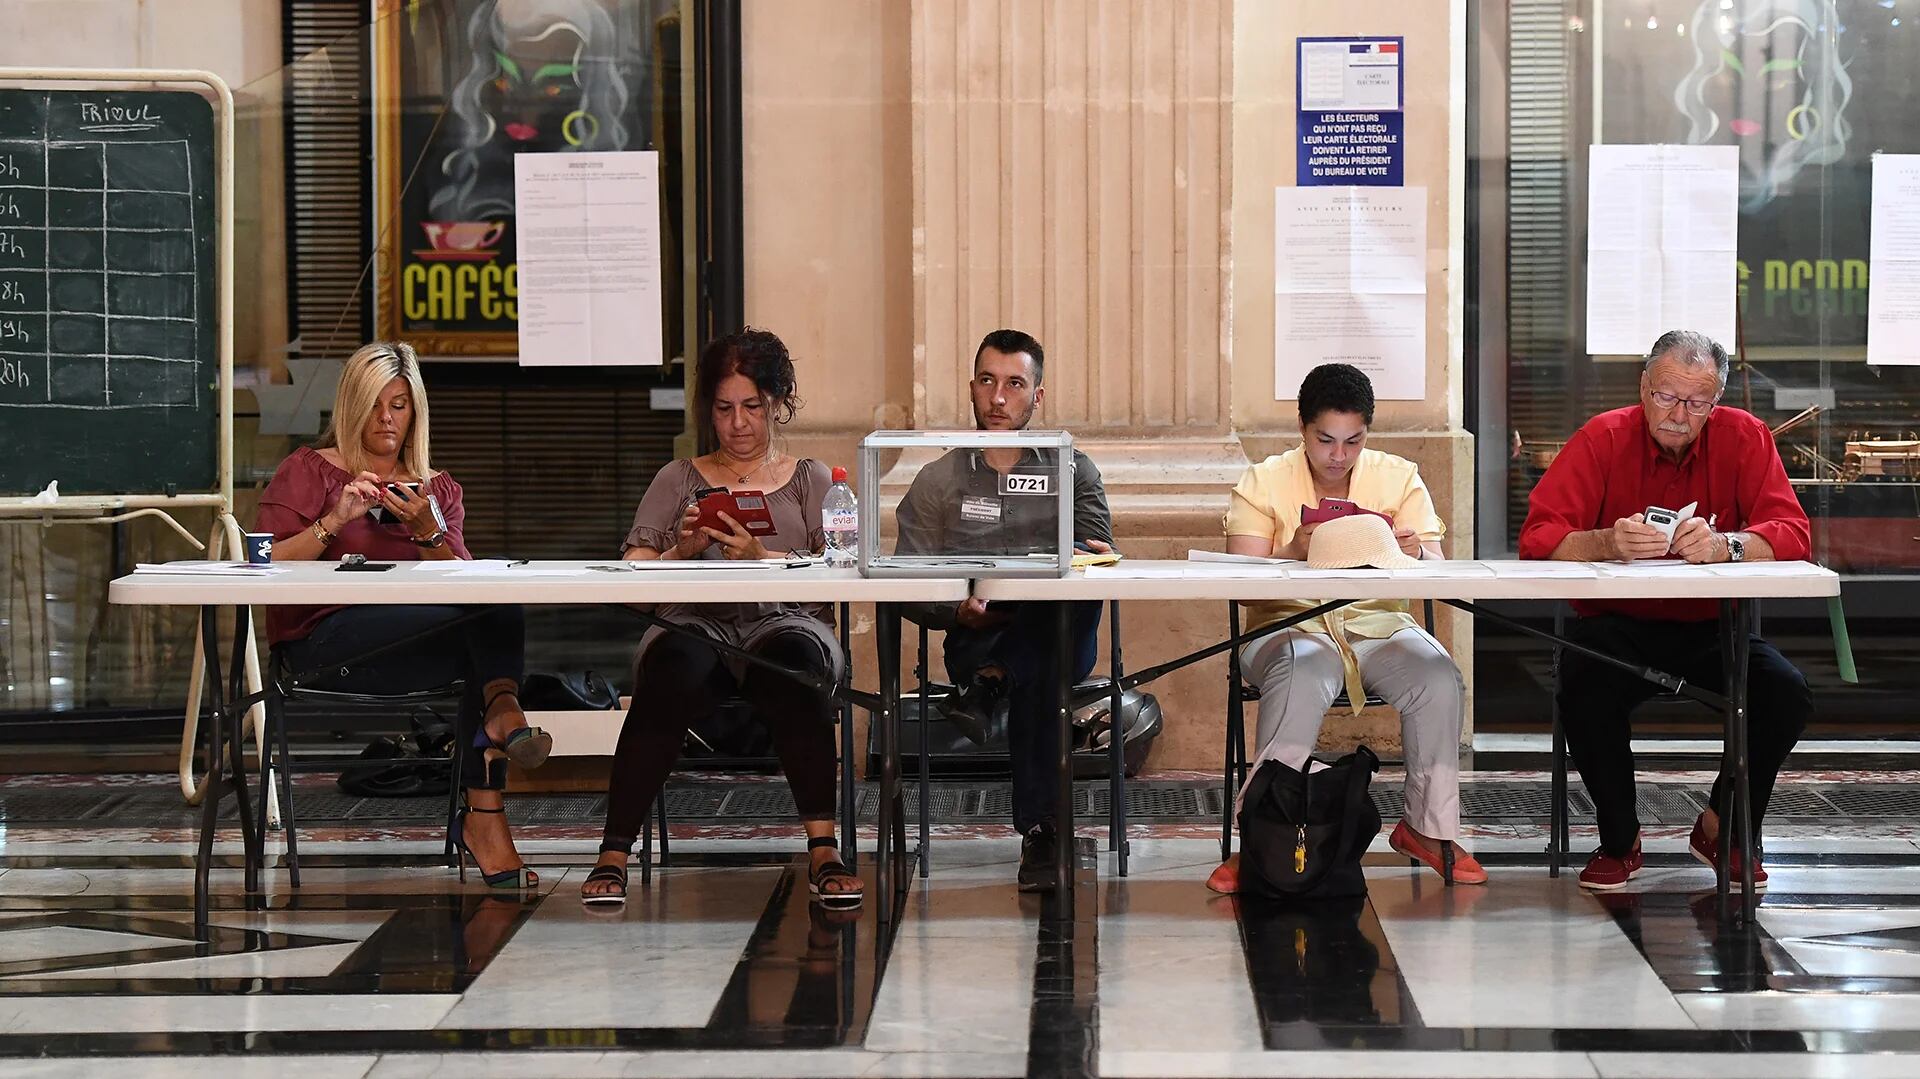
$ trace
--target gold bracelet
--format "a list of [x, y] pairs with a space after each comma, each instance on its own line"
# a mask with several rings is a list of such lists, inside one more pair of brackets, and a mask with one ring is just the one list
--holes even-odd
[[320, 521], [316, 520], [310, 528], [310, 533], [325, 547], [331, 544], [337, 535], [325, 530]]

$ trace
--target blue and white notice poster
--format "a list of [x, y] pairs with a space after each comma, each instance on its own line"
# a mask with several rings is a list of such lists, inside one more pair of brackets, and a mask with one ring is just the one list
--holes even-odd
[[1297, 112], [1297, 186], [1404, 186], [1404, 54], [1402, 37], [1310, 37], [1297, 39], [1296, 74]]

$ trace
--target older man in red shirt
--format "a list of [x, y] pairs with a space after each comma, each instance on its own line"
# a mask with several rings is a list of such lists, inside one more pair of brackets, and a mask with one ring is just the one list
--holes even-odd
[[[1599, 414], [1574, 434], [1534, 489], [1518, 545], [1521, 558], [1591, 561], [1680, 558], [1693, 563], [1807, 559], [1810, 528], [1765, 423], [1745, 411], [1718, 404], [1727, 380], [1729, 357], [1720, 345], [1696, 331], [1669, 331], [1650, 349], [1640, 381], [1640, 404]], [[1594, 803], [1601, 843], [1578, 878], [1583, 886], [1601, 890], [1623, 887], [1643, 866], [1628, 715], [1658, 690], [1633, 674], [1569, 651], [1560, 660], [1558, 701], [1570, 751]], [[1716, 692], [1724, 688], [1716, 600], [1577, 601], [1568, 639], [1621, 658], [1667, 671]], [[1806, 727], [1814, 705], [1805, 677], [1772, 646], [1756, 636], [1749, 639], [1749, 772], [1756, 887], [1764, 887], [1767, 875], [1758, 863], [1759, 827], [1778, 771]], [[1732, 778], [1723, 771], [1689, 839], [1693, 855], [1711, 867], [1717, 865], [1719, 823], [1731, 807]], [[1644, 519], [1649, 506], [1677, 510], [1697, 503], [1694, 515], [1675, 529], [1672, 540]]]

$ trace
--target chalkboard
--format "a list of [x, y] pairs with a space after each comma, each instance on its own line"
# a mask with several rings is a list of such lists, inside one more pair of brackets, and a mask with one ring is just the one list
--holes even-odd
[[214, 115], [210, 103], [195, 93], [175, 91], [73, 91], [0, 88], [0, 494], [31, 494], [57, 478], [62, 494], [205, 492], [216, 482], [219, 356], [216, 296]]

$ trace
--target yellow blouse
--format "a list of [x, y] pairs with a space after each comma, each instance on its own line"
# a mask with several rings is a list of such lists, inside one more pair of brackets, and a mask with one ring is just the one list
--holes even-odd
[[[1305, 450], [1299, 447], [1250, 465], [1233, 490], [1223, 529], [1228, 536], [1256, 536], [1276, 548], [1289, 544], [1300, 525], [1301, 507], [1318, 503]], [[1413, 461], [1372, 449], [1362, 451], [1351, 473], [1348, 499], [1363, 508], [1391, 514], [1396, 527], [1414, 529], [1423, 543], [1442, 540], [1446, 530]], [[1403, 629], [1417, 627], [1404, 601], [1361, 600], [1328, 614], [1299, 624], [1296, 628], [1330, 635], [1343, 658], [1349, 704], [1356, 714], [1364, 704], [1365, 694], [1349, 638], [1384, 639]], [[1279, 601], [1248, 604], [1247, 627], [1258, 628], [1310, 609], [1317, 602]]]

